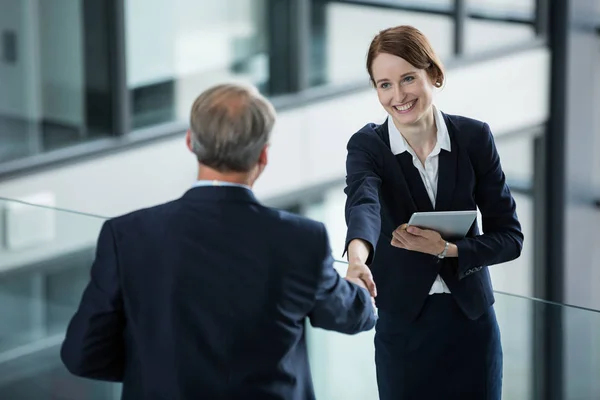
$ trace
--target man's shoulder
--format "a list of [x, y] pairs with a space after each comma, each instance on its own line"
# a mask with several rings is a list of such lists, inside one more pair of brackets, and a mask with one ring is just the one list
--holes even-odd
[[179, 200], [173, 200], [164, 203], [139, 209], [118, 215], [109, 219], [110, 224], [113, 226], [124, 226], [141, 223], [159, 218], [168, 214], [179, 207]]
[[274, 208], [265, 207], [267, 211], [271, 216], [273, 223], [279, 224], [283, 227], [297, 230], [301, 232], [307, 232], [320, 233], [325, 229], [323, 223], [311, 219], [303, 216], [286, 211]]

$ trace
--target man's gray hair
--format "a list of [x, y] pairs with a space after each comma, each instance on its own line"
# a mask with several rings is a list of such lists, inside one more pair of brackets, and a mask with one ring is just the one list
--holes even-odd
[[193, 151], [197, 157], [199, 162], [220, 172], [247, 172], [257, 163], [262, 150], [269, 140], [275, 121], [275, 110], [268, 100], [263, 97], [254, 87], [235, 84], [220, 84], [205, 91], [195, 100], [191, 111], [190, 126]]

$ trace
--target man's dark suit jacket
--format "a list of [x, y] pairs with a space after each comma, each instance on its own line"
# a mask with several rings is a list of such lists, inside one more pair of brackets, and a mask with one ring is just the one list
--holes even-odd
[[190, 189], [178, 200], [109, 220], [103, 225], [99, 237], [96, 258], [91, 270], [91, 280], [84, 293], [78, 310], [70, 323], [61, 351], [62, 361], [73, 374], [94, 379], [123, 382], [123, 400], [178, 399], [293, 399], [304, 400], [314, 398], [305, 338], [307, 316], [313, 326], [352, 334], [371, 329], [375, 323], [373, 307], [367, 291], [340, 278], [334, 269], [326, 231], [322, 224], [260, 205], [249, 190], [241, 187], [209, 186]]
[[[378, 289], [377, 306], [383, 312], [397, 316], [400, 320], [411, 321], [417, 318], [438, 273], [444, 279], [458, 304], [469, 318], [475, 319], [484, 313], [494, 302], [488, 266], [517, 258], [522, 250], [523, 236], [516, 212], [515, 202], [509, 191], [490, 129], [486, 123], [463, 117], [443, 114], [451, 140], [451, 151], [440, 150], [438, 189], [434, 210], [418, 170], [413, 166], [412, 156], [407, 152], [396, 155], [391, 152], [387, 124], [368, 124], [351, 137], [347, 146], [346, 209], [347, 232], [346, 247], [351, 240], [359, 238], [368, 242], [372, 249], [368, 260]], [[414, 212], [474, 210], [478, 207], [481, 211], [483, 236], [475, 222], [464, 239], [446, 238], [457, 245], [459, 257], [440, 260], [435, 256], [396, 248], [391, 245], [392, 232], [403, 223], [407, 223]]]

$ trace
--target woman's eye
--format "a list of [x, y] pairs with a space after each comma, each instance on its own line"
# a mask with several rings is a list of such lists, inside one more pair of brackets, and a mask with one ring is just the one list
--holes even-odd
[[389, 88], [392, 85], [388, 82], [385, 82], [383, 83], [379, 86], [383, 89]]
[[413, 81], [414, 79], [414, 77], [410, 76], [408, 76], [404, 78], [404, 82], [409, 83]]

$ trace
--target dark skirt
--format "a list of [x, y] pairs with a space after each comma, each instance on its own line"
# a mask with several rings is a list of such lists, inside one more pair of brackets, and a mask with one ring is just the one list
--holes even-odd
[[377, 378], [380, 400], [454, 400], [500, 400], [502, 381], [502, 352], [499, 329], [493, 307], [485, 314], [476, 320], [469, 320], [458, 307], [451, 294], [436, 294], [429, 297], [419, 317], [409, 324], [399, 322], [393, 316], [380, 311], [376, 329], [375, 342]]

